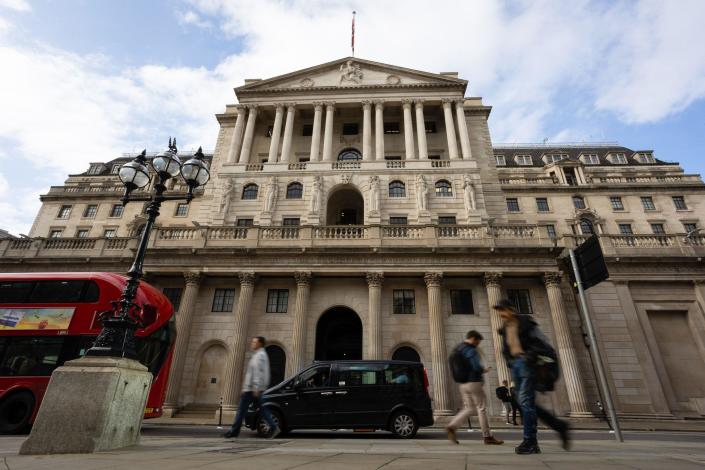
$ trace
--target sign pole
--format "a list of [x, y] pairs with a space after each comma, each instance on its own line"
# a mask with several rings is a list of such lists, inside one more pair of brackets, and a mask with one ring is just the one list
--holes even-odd
[[596, 339], [593, 326], [590, 317], [583, 284], [574, 251], [570, 249], [569, 254], [578, 290], [580, 303], [580, 309], [590, 345], [590, 351], [597, 370], [597, 375], [598, 383], [603, 395], [609, 418], [612, 424], [617, 442], [624, 442], [621, 430], [615, 410], [611, 393], [608, 384], [600, 353]]

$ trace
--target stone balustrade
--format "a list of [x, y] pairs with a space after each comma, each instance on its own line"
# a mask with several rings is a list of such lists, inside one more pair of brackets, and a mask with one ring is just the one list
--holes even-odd
[[334, 170], [353, 170], [361, 168], [361, 162], [357, 161], [338, 161], [331, 164], [331, 168]]

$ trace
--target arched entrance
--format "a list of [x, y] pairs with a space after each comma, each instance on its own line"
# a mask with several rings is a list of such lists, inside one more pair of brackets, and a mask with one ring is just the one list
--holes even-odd
[[392, 356], [392, 360], [398, 360], [416, 362], [421, 362], [420, 357], [417, 351], [411, 347], [407, 346], [401, 346], [394, 351]]
[[197, 378], [194, 400], [195, 404], [216, 404], [220, 401], [222, 386], [223, 371], [227, 354], [225, 347], [219, 344], [213, 344], [202, 352]]
[[278, 384], [284, 380], [286, 363], [286, 355], [284, 350], [280, 347], [276, 345], [269, 345], [265, 348], [269, 358], [270, 366], [270, 387]]
[[319, 318], [316, 328], [316, 337], [315, 360], [362, 360], [362, 323], [359, 317], [353, 310], [346, 307], [333, 307], [327, 311]]
[[364, 201], [362, 195], [357, 189], [350, 185], [346, 185], [332, 192], [328, 199], [327, 208], [326, 225], [360, 225], [363, 223], [364, 209]]

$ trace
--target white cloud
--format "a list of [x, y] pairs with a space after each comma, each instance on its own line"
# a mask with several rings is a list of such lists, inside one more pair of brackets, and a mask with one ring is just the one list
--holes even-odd
[[31, 11], [31, 7], [29, 3], [25, 0], [0, 0], [0, 8], [4, 8], [16, 11], [24, 12]]
[[212, 23], [203, 19], [196, 13], [192, 10], [184, 12], [177, 12], [177, 18], [180, 23], [186, 25], [193, 25], [202, 28], [208, 29], [212, 27]]

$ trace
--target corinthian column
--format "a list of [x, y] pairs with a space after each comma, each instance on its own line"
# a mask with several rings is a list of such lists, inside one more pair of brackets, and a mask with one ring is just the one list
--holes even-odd
[[242, 385], [242, 373], [244, 369], [244, 360], [248, 339], [248, 326], [249, 314], [254, 288], [255, 274], [250, 272], [239, 272], [240, 291], [236, 309], [232, 343], [230, 347], [229, 355], [226, 362], [223, 383], [223, 410], [231, 413], [236, 409]]
[[425, 121], [423, 110], [423, 100], [416, 100], [415, 102], [416, 118], [417, 130], [418, 148], [419, 158], [427, 160], [428, 159], [427, 142], [426, 138]]
[[375, 159], [379, 161], [384, 161], [384, 130], [383, 111], [384, 103], [381, 101], [375, 101]]
[[416, 159], [414, 144], [413, 126], [411, 109], [413, 101], [409, 99], [403, 99], [402, 102], [404, 121], [405, 156], [406, 160]]
[[256, 106], [248, 106], [248, 116], [239, 162], [245, 164], [249, 163], [250, 155], [254, 136], [255, 124], [258, 110]]
[[322, 110], [323, 106], [322, 103], [314, 103], [314, 118], [312, 131], [312, 135], [310, 155], [309, 160], [312, 162], [319, 161], [320, 157], [321, 126]]
[[498, 312], [492, 307], [498, 304], [502, 297], [501, 287], [502, 273], [484, 273], [483, 282], [486, 287], [489, 307], [492, 333], [492, 338], [499, 384], [504, 380], [511, 382], [511, 377], [505, 360], [502, 352], [503, 346], [502, 339], [498, 332], [502, 325], [502, 321]]
[[443, 99], [442, 103], [444, 114], [448, 148], [449, 152], [449, 156], [451, 160], [459, 159], [456, 138], [454, 120], [453, 122], [452, 99]]
[[323, 161], [333, 161], [332, 151], [333, 141], [333, 126], [334, 114], [335, 108], [333, 103], [326, 103], [326, 115], [324, 136], [323, 149]]
[[363, 160], [368, 161], [373, 159], [372, 151], [371, 110], [371, 102], [367, 100], [362, 101], [363, 111]]
[[296, 271], [294, 275], [297, 287], [296, 299], [293, 322], [292, 341], [292, 357], [287, 362], [287, 366], [286, 377], [291, 377], [303, 368], [305, 363], [306, 325], [306, 321], [312, 274], [308, 271]]
[[556, 272], [544, 273], [544, 282], [547, 290], [552, 319], [557, 342], [559, 359], [568, 394], [571, 411], [571, 416], [592, 416], [587, 400], [583, 382], [580, 373], [576, 354], [571, 337], [569, 325], [561, 289], [561, 272]]
[[447, 352], [445, 340], [445, 332], [441, 304], [441, 283], [443, 274], [439, 272], [429, 272], [424, 275], [424, 280], [427, 286], [430, 336], [431, 342], [434, 402], [434, 415], [448, 415], [453, 414], [450, 405], [449, 386], [447, 368]]
[[199, 273], [188, 272], [184, 274], [185, 280], [185, 287], [178, 314], [176, 316], [176, 328], [179, 333], [176, 337], [170, 372], [166, 398], [164, 406], [165, 411], [170, 417], [178, 409], [179, 401], [179, 395], [183, 374], [183, 370], [189, 343], [191, 327], [200, 285], [201, 277]]
[[368, 340], [368, 351], [366, 359], [373, 360], [378, 360], [383, 359], [383, 342], [381, 312], [381, 289], [384, 276], [382, 272], [367, 272], [366, 277], [368, 285], [369, 311]]
[[292, 163], [292, 157], [291, 152], [293, 131], [293, 127], [295, 115], [295, 104], [287, 104], [287, 112], [282, 148], [281, 161], [287, 163]]
[[231, 140], [231, 142], [226, 161], [229, 164], [233, 164], [237, 162], [237, 158], [239, 155], [240, 147], [242, 140], [246, 109], [242, 106], [236, 106], [237, 114], [236, 121]]
[[268, 159], [268, 163], [277, 163], [277, 155], [279, 147], [279, 142], [281, 134], [281, 128], [282, 124], [284, 107], [281, 105], [277, 105], [275, 113], [275, 121], [274, 121], [270, 144]]
[[458, 123], [458, 130], [460, 135], [460, 139], [462, 154], [463, 159], [472, 159], [472, 155], [467, 126], [464, 110], [464, 99], [459, 99], [461, 100], [456, 101], [456, 116]]

